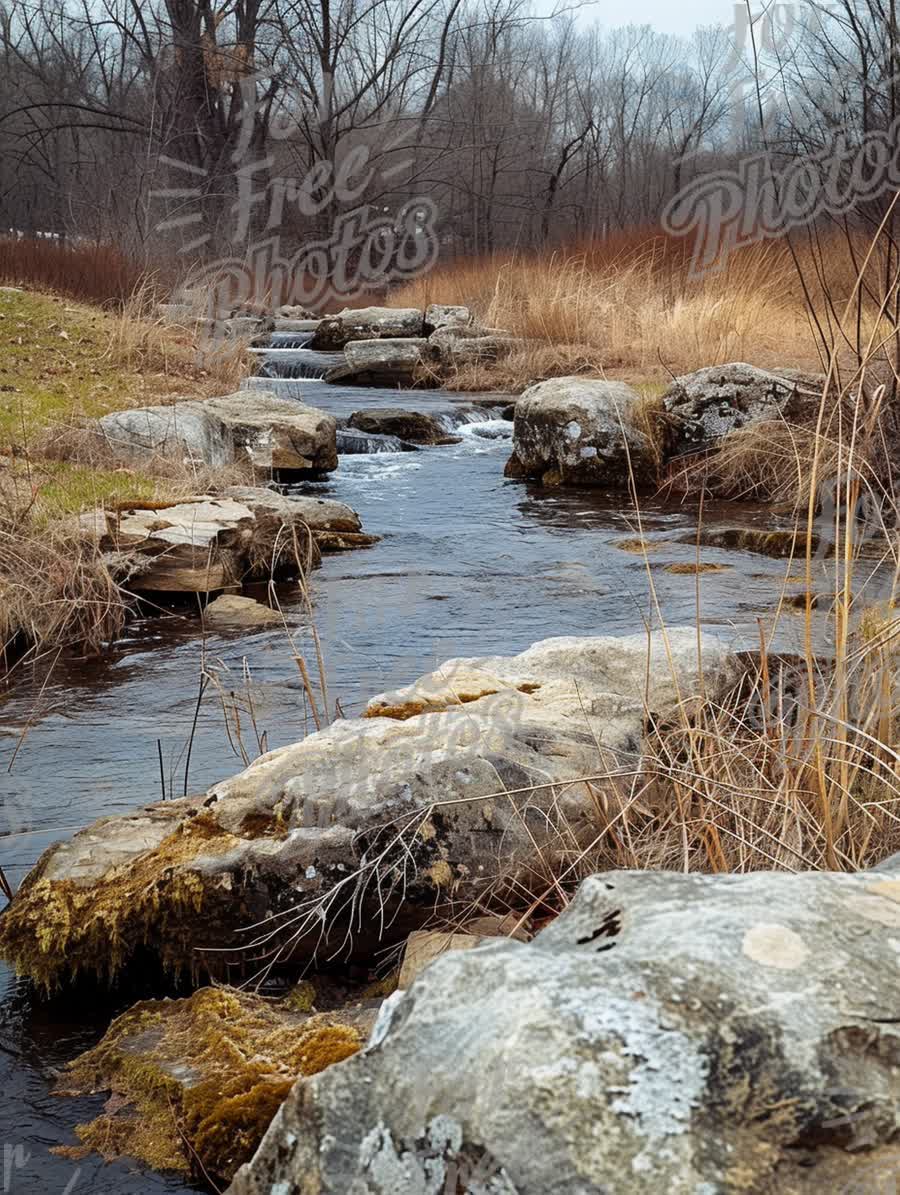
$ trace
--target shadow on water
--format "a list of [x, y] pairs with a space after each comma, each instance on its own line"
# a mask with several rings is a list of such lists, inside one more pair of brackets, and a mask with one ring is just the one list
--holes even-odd
[[[638, 532], [638, 515], [628, 500], [591, 491], [548, 491], [504, 479], [510, 430], [472, 396], [348, 389], [303, 380], [251, 380], [344, 417], [365, 406], [398, 405], [445, 414], [461, 436], [460, 444], [411, 452], [346, 455], [328, 480], [301, 486], [303, 492], [339, 499], [359, 510], [365, 529], [384, 537], [373, 549], [326, 557], [312, 582], [314, 616], [327, 660], [330, 695], [351, 716], [375, 693], [407, 682], [455, 655], [509, 654], [547, 636], [631, 633], [657, 618], [644, 559], [615, 546]], [[0, 713], [0, 861], [15, 886], [45, 847], [100, 816], [125, 812], [160, 797], [159, 748], [168, 792], [198, 791], [242, 768], [242, 757], [224, 734], [220, 692], [241, 701], [251, 675], [255, 718], [269, 748], [297, 739], [311, 728], [290, 640], [284, 629], [201, 639], [197, 617], [172, 614], [138, 622], [100, 661], [60, 660], [49, 677], [38, 666], [15, 679]], [[5, 994], [0, 1011], [0, 1087], [4, 1092], [1, 1141], [31, 1154], [9, 1189], [18, 1192], [64, 1192], [77, 1165], [48, 1153], [50, 1146], [73, 1141], [72, 1127], [97, 1109], [50, 1096], [54, 1070], [99, 1037], [115, 1007], [77, 997], [42, 1006], [7, 972], [0, 972]], [[757, 617], [771, 610], [785, 574], [785, 561], [703, 548], [703, 560], [730, 568], [701, 578], [700, 618], [740, 646], [757, 642]], [[659, 610], [668, 625], [694, 623], [697, 613], [696, 578], [666, 573], [666, 564], [692, 562], [694, 547], [671, 542], [697, 526], [692, 507], [643, 501], [639, 526], [648, 541], [665, 541], [650, 557]], [[106, 1167], [92, 1158], [83, 1161], [74, 1191], [137, 1193], [189, 1190], [182, 1181], [149, 1174], [126, 1162]], [[279, 593], [295, 645], [313, 662], [308, 618], [297, 590]], [[705, 521], [773, 526], [770, 509], [706, 507]], [[186, 778], [186, 750], [202, 669], [218, 677], [201, 704]], [[784, 617], [780, 646], [793, 647], [803, 619]]]

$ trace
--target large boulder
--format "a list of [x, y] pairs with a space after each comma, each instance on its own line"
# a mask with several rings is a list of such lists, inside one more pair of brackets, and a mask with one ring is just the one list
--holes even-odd
[[269, 391], [242, 390], [230, 395], [209, 399], [203, 403], [204, 409], [223, 423], [233, 439], [236, 457], [248, 459], [258, 471], [277, 471], [323, 473], [337, 469], [336, 422], [332, 416], [295, 400], [280, 397]]
[[900, 1170], [900, 1029], [898, 1025], [897, 938], [900, 931], [900, 877], [888, 874], [756, 874], [708, 877], [670, 873], [610, 872], [589, 878], [568, 910], [530, 943], [496, 941], [443, 956], [426, 968], [407, 991], [389, 998], [365, 1051], [316, 1077], [299, 1081], [273, 1122], [255, 1158], [238, 1173], [228, 1195], [298, 1191], [329, 1195], [438, 1195], [459, 1190], [507, 1195], [639, 1195], [663, 1191], [678, 1195], [786, 1195], [892, 1191]]
[[669, 428], [670, 452], [675, 455], [704, 451], [713, 447], [728, 433], [761, 421], [784, 419], [790, 421], [808, 419], [818, 406], [825, 381], [823, 377], [790, 370], [768, 371], [740, 362], [706, 368], [677, 378], [672, 382], [663, 398]]
[[346, 309], [336, 315], [322, 319], [315, 331], [309, 347], [316, 350], [333, 351], [343, 349], [350, 341], [386, 338], [422, 337], [424, 322], [423, 312], [419, 309], [403, 308], [369, 307], [354, 310]]
[[127, 462], [179, 456], [187, 463], [218, 467], [237, 461], [248, 461], [258, 473], [280, 472], [323, 473], [337, 468], [336, 423], [332, 416], [292, 399], [281, 398], [269, 391], [240, 390], [234, 394], [171, 405], [114, 412], [99, 420], [99, 432], [116, 458]]
[[700, 689], [698, 649], [708, 696], [734, 684], [739, 663], [721, 641], [685, 628], [651, 636], [546, 639], [517, 656], [454, 660], [412, 686], [374, 699], [363, 718], [340, 720], [303, 740], [262, 756], [243, 772], [196, 797], [157, 804], [124, 816], [106, 818], [45, 852], [0, 919], [0, 954], [49, 987], [80, 971], [113, 977], [139, 953], [177, 970], [247, 966], [254, 974], [267, 958], [303, 960], [332, 950], [369, 960], [444, 909], [447, 913], [519, 899], [578, 845], [595, 839], [609, 808], [585, 778], [639, 756], [645, 717], [664, 716]]
[[115, 411], [99, 419], [99, 433], [116, 459], [127, 463], [150, 460], [155, 457], [181, 460], [187, 463], [219, 467], [233, 463], [235, 457], [234, 442], [224, 424], [199, 402], [188, 401], [171, 405]]
[[641, 418], [646, 402], [635, 390], [625, 384], [578, 377], [564, 377], [541, 382], [527, 389], [515, 404], [513, 454], [506, 468], [507, 476], [531, 478], [549, 485], [587, 485], [613, 489], [627, 489], [633, 484], [641, 488], [655, 481], [657, 458], [655, 446], [647, 431], [647, 421]]
[[429, 366], [437, 355], [427, 339], [408, 337], [353, 341], [349, 342], [344, 349], [345, 363], [329, 370], [324, 377], [327, 382], [348, 382], [360, 384], [412, 386], [423, 379]]

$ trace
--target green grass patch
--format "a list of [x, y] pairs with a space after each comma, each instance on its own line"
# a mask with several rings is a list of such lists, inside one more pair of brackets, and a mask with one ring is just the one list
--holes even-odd
[[127, 327], [123, 316], [48, 295], [0, 289], [0, 449], [28, 448], [30, 438], [43, 427], [87, 417], [96, 417], [116, 409], [163, 400], [167, 395], [196, 393], [200, 379], [188, 340], [174, 331], [133, 321]]

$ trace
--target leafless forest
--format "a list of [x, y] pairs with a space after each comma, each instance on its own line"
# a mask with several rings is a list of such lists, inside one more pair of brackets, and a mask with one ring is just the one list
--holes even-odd
[[782, 18], [756, 12], [734, 25], [702, 29], [686, 40], [659, 34], [646, 27], [606, 28], [582, 7], [537, 19], [520, 0], [153, 0], [15, 0], [0, 7], [0, 229], [114, 242], [143, 261], [178, 251], [200, 258], [229, 251], [276, 228], [288, 246], [328, 232], [343, 209], [395, 210], [411, 197], [428, 197], [437, 208], [442, 256], [473, 255], [512, 247], [541, 248], [656, 224], [670, 198], [700, 173], [728, 168], [763, 148], [782, 161], [832, 150], [837, 135], [851, 148], [875, 132], [892, 136], [900, 95], [894, 78], [898, 23], [892, 5], [878, 0], [779, 6]]

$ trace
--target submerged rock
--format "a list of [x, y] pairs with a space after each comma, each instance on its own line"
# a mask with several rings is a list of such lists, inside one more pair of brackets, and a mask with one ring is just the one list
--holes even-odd
[[384, 407], [382, 408], [369, 408], [352, 413], [348, 421], [348, 428], [371, 435], [381, 435], [392, 436], [411, 444], [436, 444], [447, 438], [447, 432], [437, 417], [426, 413], [408, 410], [397, 407]]
[[247, 460], [260, 473], [280, 472], [325, 473], [337, 468], [336, 425], [332, 416], [295, 400], [282, 398], [268, 391], [242, 390], [230, 395], [200, 401], [114, 412], [99, 419], [99, 432], [117, 458], [126, 461], [141, 460], [178, 455], [187, 463], [201, 463], [216, 467]]
[[228, 1183], [239, 1166], [251, 1158], [273, 1116], [299, 1076], [310, 1076], [356, 1053], [367, 1037], [375, 1012], [360, 1008], [345, 1015], [310, 1015], [295, 1011], [290, 1001], [272, 1001], [230, 988], [205, 988], [186, 999], [143, 1001], [116, 1019], [99, 1044], [70, 1063], [61, 1077], [56, 1094], [78, 1097], [108, 1090], [111, 1099], [97, 1118], [76, 1128], [82, 1147], [64, 1147], [60, 1152], [79, 1155], [94, 1150], [110, 1161], [127, 1155], [155, 1167]]
[[282, 625], [283, 620], [278, 611], [264, 605], [255, 599], [231, 594], [223, 594], [207, 605], [204, 611], [204, 622], [214, 629], [254, 629], [277, 625]]
[[354, 310], [346, 309], [334, 316], [323, 318], [314, 332], [309, 347], [316, 350], [333, 351], [342, 349], [351, 341], [393, 338], [421, 337], [423, 332], [423, 313], [420, 309], [404, 308], [369, 307]]
[[[326, 951], [367, 958], [427, 923], [437, 910], [485, 909], [543, 884], [545, 871], [608, 823], [588, 778], [640, 753], [645, 717], [667, 715], [699, 690], [697, 630], [688, 627], [653, 636], [549, 639], [516, 656], [455, 660], [411, 686], [372, 700], [364, 718], [341, 720], [295, 744], [265, 754], [239, 775], [194, 798], [167, 802], [99, 822], [45, 852], [0, 919], [0, 954], [49, 988], [82, 971], [113, 978], [136, 954], [155, 957], [172, 970], [253, 966], [272, 953], [300, 960]], [[722, 642], [702, 636], [705, 692], [711, 695], [733, 685], [741, 666]]]
[[900, 1159], [896, 1144], [900, 1087], [896, 938], [900, 927], [900, 882], [889, 874], [756, 874], [708, 877], [668, 873], [608, 872], [588, 878], [568, 910], [529, 944], [505, 940], [442, 956], [385, 1006], [367, 1049], [337, 1067], [296, 1084], [252, 1161], [239, 1172], [228, 1195], [314, 1190], [319, 1195], [392, 1195], [400, 1191], [431, 1195], [459, 1189], [510, 1195], [752, 1193], [763, 1195], [888, 1190], [875, 1181], [879, 1174], [893, 1185]]
[[824, 377], [792, 370], [766, 371], [745, 363], [732, 363], [703, 369], [674, 379], [663, 398], [669, 429], [671, 453], [675, 455], [703, 451], [713, 447], [728, 433], [760, 421], [784, 419], [794, 421], [809, 417], [818, 407], [825, 381]]
[[568, 484], [598, 486], [610, 489], [628, 489], [632, 483], [640, 489], [656, 481], [657, 463], [656, 447], [647, 432], [648, 422], [642, 416], [646, 401], [627, 384], [575, 377], [563, 377], [542, 382], [527, 389], [516, 403], [514, 417], [513, 454], [506, 466], [506, 476], [538, 479], [546, 485]]
[[811, 553], [815, 555], [819, 548], [819, 536], [814, 532], [810, 533], [806, 530], [768, 529], [749, 527], [707, 527], [680, 538], [677, 542], [703, 545], [730, 550], [741, 550], [755, 552], [778, 558], [794, 557], [803, 560], [806, 555], [808, 542]]

